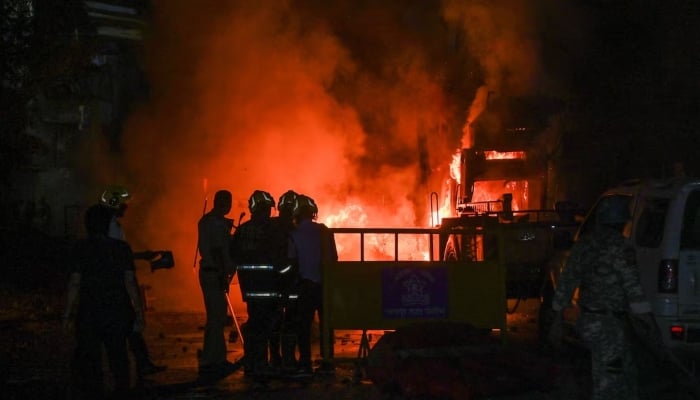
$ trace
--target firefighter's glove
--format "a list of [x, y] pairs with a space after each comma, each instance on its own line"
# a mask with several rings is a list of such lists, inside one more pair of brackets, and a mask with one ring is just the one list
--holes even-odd
[[549, 322], [549, 328], [547, 334], [547, 342], [556, 350], [560, 350], [562, 346], [562, 343], [564, 335], [564, 331], [563, 316], [561, 311], [549, 310], [547, 313], [547, 318]]

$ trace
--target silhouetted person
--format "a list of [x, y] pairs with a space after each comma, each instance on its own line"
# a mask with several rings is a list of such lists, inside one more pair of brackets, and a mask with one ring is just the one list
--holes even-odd
[[78, 242], [71, 257], [72, 269], [68, 285], [66, 307], [63, 319], [64, 329], [68, 330], [75, 323], [76, 345], [73, 366], [74, 384], [82, 398], [102, 398], [104, 394], [104, 385], [102, 372], [102, 345], [105, 348], [110, 369], [113, 375], [115, 392], [118, 396], [124, 396], [130, 386], [129, 362], [127, 348], [127, 337], [131, 332], [142, 329], [144, 322], [143, 310], [138, 292], [132, 253], [128, 243], [106, 236], [111, 214], [106, 208], [98, 205], [89, 207], [85, 214], [85, 223], [87, 238]]
[[[335, 241], [332, 234], [326, 225], [313, 221], [317, 218], [318, 208], [315, 202], [310, 197], [299, 194], [294, 212], [297, 227], [291, 234], [297, 259], [300, 278], [299, 293], [297, 308], [297, 324], [299, 355], [299, 376], [312, 375], [311, 348], [311, 329], [316, 311], [318, 313], [321, 332], [325, 330], [325, 322], [322, 317], [323, 309], [322, 272], [324, 266], [338, 259]], [[334, 368], [332, 364], [323, 362], [318, 372], [323, 373], [334, 373]], [[332, 359], [332, 354], [325, 354], [323, 337], [321, 333], [321, 354], [324, 361], [328, 360]]]
[[[128, 207], [128, 202], [130, 198], [130, 194], [128, 190], [121, 186], [115, 185], [109, 187], [102, 192], [99, 198], [99, 204], [110, 211], [111, 217], [108, 229], [108, 236], [128, 243], [119, 219], [123, 217]], [[157, 365], [152, 362], [145, 339], [143, 335], [144, 324], [141, 328], [132, 332], [128, 337], [129, 347], [135, 359], [137, 375], [139, 378], [166, 370], [167, 366]], [[152, 251], [145, 251], [141, 252], [132, 252], [134, 259], [150, 260], [153, 256]], [[141, 303], [145, 308], [145, 300], [141, 298]], [[138, 294], [141, 295], [140, 289]]]
[[222, 378], [236, 371], [240, 365], [228, 361], [224, 330], [227, 320], [227, 294], [230, 282], [235, 272], [234, 265], [230, 253], [232, 220], [225, 217], [230, 211], [232, 203], [232, 194], [226, 190], [220, 190], [215, 193], [213, 208], [198, 221], [198, 247], [200, 256], [199, 281], [202, 292], [206, 314], [206, 321], [204, 334], [203, 347], [199, 360], [199, 371], [200, 379], [209, 380], [214, 380]]

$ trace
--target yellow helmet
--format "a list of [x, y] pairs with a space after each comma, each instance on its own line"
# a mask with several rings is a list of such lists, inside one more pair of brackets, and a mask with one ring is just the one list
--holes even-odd
[[110, 208], [118, 209], [127, 203], [130, 198], [130, 194], [126, 188], [122, 186], [117, 185], [113, 185], [106, 188], [101, 194], [99, 198], [99, 203]]

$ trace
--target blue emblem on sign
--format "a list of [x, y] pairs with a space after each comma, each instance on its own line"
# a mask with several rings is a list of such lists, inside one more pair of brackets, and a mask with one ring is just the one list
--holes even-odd
[[447, 318], [448, 312], [447, 268], [387, 268], [382, 271], [382, 296], [383, 302], [382, 306], [384, 319], [424, 319]]

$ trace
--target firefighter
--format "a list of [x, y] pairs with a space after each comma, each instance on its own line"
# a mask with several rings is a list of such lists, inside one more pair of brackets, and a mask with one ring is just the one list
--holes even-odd
[[[281, 283], [283, 307], [280, 308], [280, 322], [273, 338], [277, 339], [277, 332], [281, 333], [281, 342], [274, 346], [271, 340], [271, 354], [273, 345], [275, 349], [281, 348], [281, 372], [286, 375], [291, 374], [296, 372], [298, 367], [296, 357], [297, 331], [294, 325], [294, 317], [296, 313], [296, 306], [298, 294], [296, 289], [299, 282], [298, 268], [292, 264], [293, 269], [283, 274]], [[291, 231], [295, 228], [294, 221], [294, 208], [296, 204], [297, 193], [292, 190], [289, 190], [280, 196], [277, 207], [278, 211], [278, 217], [272, 220], [278, 223], [286, 234], [288, 244]]]
[[134, 263], [130, 247], [126, 242], [108, 237], [107, 232], [112, 214], [107, 208], [94, 204], [85, 212], [85, 225], [88, 237], [77, 243], [71, 260], [73, 264], [68, 286], [66, 308], [63, 317], [63, 328], [70, 331], [74, 323], [76, 342], [73, 370], [80, 398], [104, 398], [104, 384], [102, 374], [102, 346], [104, 346], [114, 381], [115, 395], [124, 397], [130, 386], [129, 358], [127, 348], [127, 338], [132, 331], [140, 331], [144, 324], [143, 311], [136, 281]]
[[[128, 207], [128, 202], [131, 196], [129, 192], [124, 186], [114, 185], [105, 189], [99, 196], [99, 204], [109, 210], [111, 215], [108, 231], [108, 236], [112, 238], [126, 242], [125, 233], [120, 223], [119, 219], [123, 217]], [[128, 339], [129, 343], [129, 348], [133, 354], [135, 359], [137, 374], [139, 378], [166, 370], [166, 366], [156, 364], [152, 362], [143, 334], [143, 329], [132, 331]], [[134, 259], [150, 260], [154, 256], [152, 251], [147, 250], [142, 252], [132, 252]], [[141, 304], [145, 306], [145, 302], [142, 297]], [[141, 295], [140, 289], [138, 294]]]
[[206, 320], [204, 332], [203, 347], [199, 360], [199, 380], [216, 380], [226, 377], [240, 368], [240, 363], [232, 363], [227, 360], [227, 349], [224, 331], [227, 321], [227, 295], [230, 283], [235, 271], [230, 252], [231, 232], [233, 221], [225, 216], [230, 212], [232, 203], [232, 194], [226, 190], [220, 190], [215, 193], [213, 208], [198, 221], [198, 247], [200, 256], [199, 271], [199, 281], [202, 292], [206, 314]]
[[[124, 217], [126, 211], [128, 207], [128, 203], [131, 197], [130, 193], [125, 187], [118, 185], [113, 185], [106, 188], [100, 195], [98, 200], [100, 205], [112, 210], [112, 216], [109, 227], [108, 234], [111, 237], [119, 240], [126, 241], [125, 233], [121, 224], [120, 218]], [[133, 252], [134, 259], [149, 260], [154, 259], [155, 253], [149, 250], [138, 252]]]
[[575, 289], [579, 288], [578, 304], [581, 310], [577, 323], [577, 330], [584, 343], [590, 349], [592, 372], [592, 400], [612, 399], [638, 399], [636, 368], [631, 353], [631, 338], [626, 335], [626, 318], [629, 313], [634, 314], [635, 318], [647, 320], [650, 325], [654, 324], [650, 303], [646, 300], [640, 281], [634, 250], [627, 245], [623, 232], [630, 218], [627, 202], [621, 199], [612, 198], [598, 208], [594, 229], [580, 238], [572, 248], [555, 293], [552, 304], [553, 322], [549, 337], [553, 345], [558, 346], [561, 340], [562, 310], [569, 305]]
[[334, 368], [331, 362], [332, 354], [326, 354], [324, 350], [323, 333], [325, 327], [322, 315], [323, 306], [322, 275], [322, 270], [325, 265], [337, 261], [338, 257], [334, 237], [325, 224], [315, 222], [318, 212], [318, 207], [312, 198], [299, 194], [297, 198], [294, 211], [297, 226], [291, 235], [300, 275], [299, 296], [297, 303], [296, 328], [298, 332], [299, 362], [298, 376], [312, 375], [311, 350], [311, 329], [316, 311], [318, 312], [321, 342], [320, 344], [323, 361], [317, 372], [322, 373], [334, 373]]
[[270, 193], [257, 189], [249, 198], [249, 207], [251, 218], [237, 228], [233, 236], [232, 247], [232, 255], [235, 261], [242, 298], [246, 302], [248, 317], [243, 334], [244, 338], [245, 376], [251, 376], [261, 383], [278, 372], [269, 365], [267, 356], [268, 344], [280, 316], [279, 310], [281, 306], [280, 273], [288, 264], [286, 235], [279, 225], [271, 220], [271, 210], [276, 204]]
[[109, 236], [126, 242], [124, 231], [120, 223], [119, 218], [123, 217], [128, 206], [128, 203], [131, 197], [129, 192], [125, 187], [118, 185], [113, 185], [104, 189], [99, 198], [99, 203], [113, 211], [109, 226]]

